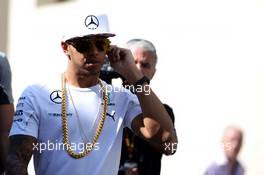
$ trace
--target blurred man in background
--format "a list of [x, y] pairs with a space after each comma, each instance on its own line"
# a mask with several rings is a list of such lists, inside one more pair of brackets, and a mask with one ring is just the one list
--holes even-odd
[[[147, 142], [134, 134], [127, 128], [124, 129], [123, 139], [121, 159], [120, 166], [119, 175], [160, 175], [162, 153], [159, 152], [155, 147], [151, 145]], [[127, 42], [127, 46], [132, 52], [137, 68], [147, 77], [151, 80], [155, 74], [156, 71], [157, 57], [155, 46], [149, 41], [144, 39], [132, 39]], [[171, 118], [174, 124], [174, 117], [173, 110], [168, 105], [164, 104], [164, 106]], [[173, 146], [176, 148], [177, 145]]]
[[229, 126], [225, 129], [224, 134], [222, 140], [224, 156], [224, 158], [220, 160], [213, 162], [207, 169], [204, 175], [244, 175], [244, 169], [240, 162], [238, 161], [237, 157], [240, 151], [242, 145], [243, 137], [243, 133], [241, 129], [237, 127], [233, 126]]
[[7, 154], [8, 146], [8, 136], [10, 129], [12, 121], [14, 110], [12, 93], [11, 82], [11, 76], [12, 78], [10, 66], [6, 56], [4, 53], [0, 52], [0, 174], [3, 174], [5, 170], [5, 163]]

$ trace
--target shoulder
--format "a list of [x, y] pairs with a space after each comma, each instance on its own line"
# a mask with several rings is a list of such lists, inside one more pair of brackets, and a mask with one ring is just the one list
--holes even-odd
[[9, 63], [5, 53], [1, 52], [0, 53], [0, 66], [2, 67], [9, 66]]
[[39, 92], [40, 94], [40, 90], [44, 89], [46, 86], [43, 84], [30, 84], [32, 85], [28, 85], [24, 90], [23, 93], [38, 93]]
[[207, 166], [209, 167], [207, 167], [204, 175], [209, 175], [214, 174], [219, 171], [218, 170], [218, 169], [220, 165], [219, 166], [216, 162], [212, 162], [212, 163]]
[[238, 170], [240, 174], [244, 174], [245, 170], [244, 166], [238, 161], [237, 162], [238, 166]]
[[17, 103], [17, 107], [18, 109], [18, 105], [25, 104], [23, 103], [29, 104], [27, 103], [36, 104], [36, 101], [41, 94], [43, 94], [43, 92], [41, 92], [41, 88], [42, 86], [37, 84], [33, 84], [31, 85], [27, 85], [29, 86], [25, 87], [20, 96], [18, 99]]
[[59, 76], [55, 76], [49, 79], [43, 79], [42, 81], [42, 79], [27, 86], [24, 90], [25, 91], [32, 92], [36, 92], [40, 93], [44, 90], [50, 90], [48, 91], [57, 90], [61, 89], [62, 85], [61, 84], [61, 77]]
[[139, 106], [139, 101], [136, 95], [131, 92], [127, 89], [125, 88], [121, 85], [117, 86], [115, 85], [107, 84], [107, 88], [108, 98], [110, 99], [108, 99], [110, 103], [112, 102], [117, 104], [118, 108], [122, 109], [123, 110], [127, 110], [128, 108], [133, 109], [132, 106], [135, 107]]
[[130, 90], [125, 88], [121, 85], [116, 85], [104, 83], [105, 84], [107, 88], [107, 92], [113, 94], [117, 96], [128, 97], [130, 97], [135, 98], [133, 97], [137, 96], [132, 93], [131, 92]]
[[24, 99], [28, 98], [34, 101], [37, 99], [40, 99], [45, 96], [49, 96], [53, 93], [51, 92], [56, 92], [60, 93], [61, 91], [61, 85], [60, 87], [59, 83], [53, 82], [54, 83], [42, 82], [37, 82], [39, 83], [34, 83], [27, 86], [26, 86], [22, 92], [21, 96], [20, 96], [19, 100], [26, 100]]
[[3, 61], [1, 60], [6, 59], [6, 57], [5, 53], [1, 52], [0, 53], [0, 61]]
[[9, 63], [5, 54], [1, 52], [0, 53], [0, 65], [1, 69], [5, 69], [9, 68]]

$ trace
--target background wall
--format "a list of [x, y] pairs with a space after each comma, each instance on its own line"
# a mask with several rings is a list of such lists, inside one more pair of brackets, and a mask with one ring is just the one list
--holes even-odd
[[8, 5], [9, 5], [8, 1], [4, 0], [1, 0], [0, 3], [0, 51], [5, 52], [7, 52], [7, 46], [8, 38], [7, 40], [8, 26], [9, 28], [8, 23]]
[[[84, 12], [95, 11], [109, 13], [110, 28], [118, 35], [112, 39], [113, 44], [121, 45], [131, 38], [147, 38], [156, 45], [159, 57], [157, 74], [152, 83], [153, 88], [163, 101], [173, 107], [176, 118], [175, 124], [178, 132], [179, 142], [178, 152], [174, 156], [163, 157], [162, 168], [162, 175], [191, 175], [202, 174], [208, 162], [214, 158], [220, 145], [220, 138], [225, 125], [234, 124], [241, 126], [245, 133], [245, 141], [240, 157], [246, 167], [248, 175], [264, 175], [264, 169], [261, 163], [264, 161], [264, 140], [261, 133], [264, 133], [263, 125], [264, 107], [264, 55], [263, 51], [264, 41], [264, 0], [224, 0], [220, 1], [204, 0], [197, 1], [193, 0], [179, 1], [142, 1], [138, 0], [128, 1], [117, 0], [113, 1], [70, 1], [39, 6], [35, 0], [9, 0], [9, 6], [8, 55], [10, 59], [13, 72], [13, 87], [16, 100], [28, 84], [52, 77], [53, 73], [59, 73], [64, 70], [66, 59], [62, 53], [60, 46], [60, 40], [66, 28], [70, 25], [72, 20]], [[33, 175], [32, 165], [30, 170]]]

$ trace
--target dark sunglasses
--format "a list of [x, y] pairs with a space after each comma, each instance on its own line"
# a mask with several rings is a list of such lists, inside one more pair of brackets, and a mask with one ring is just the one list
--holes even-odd
[[78, 52], [83, 53], [88, 51], [93, 48], [93, 45], [95, 45], [98, 50], [107, 53], [109, 51], [110, 47], [110, 43], [111, 43], [109, 39], [104, 37], [99, 37], [95, 38], [76, 38], [68, 40], [65, 42], [73, 46]]

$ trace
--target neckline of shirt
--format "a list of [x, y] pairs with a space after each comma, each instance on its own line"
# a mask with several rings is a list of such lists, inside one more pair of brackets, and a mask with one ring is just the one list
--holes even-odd
[[72, 85], [68, 83], [65, 84], [69, 87], [68, 88], [72, 89], [71, 90], [83, 92], [93, 91], [97, 91], [100, 87], [99, 88], [99, 83], [93, 86], [85, 88], [77, 87]]

